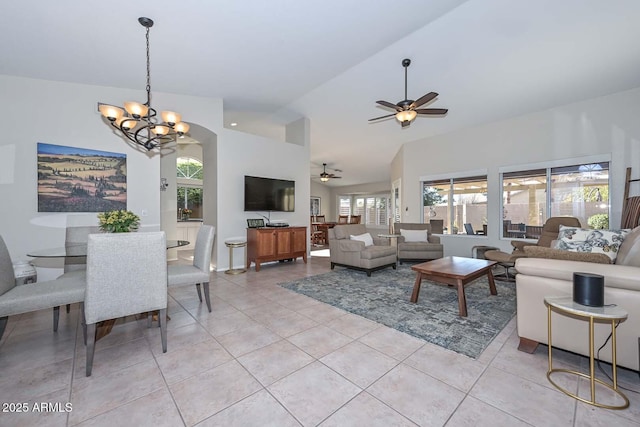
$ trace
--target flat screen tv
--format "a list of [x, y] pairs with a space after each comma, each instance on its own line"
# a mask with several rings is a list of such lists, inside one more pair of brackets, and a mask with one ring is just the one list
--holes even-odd
[[292, 212], [295, 210], [295, 181], [249, 176], [245, 176], [244, 187], [244, 211], [269, 211]]

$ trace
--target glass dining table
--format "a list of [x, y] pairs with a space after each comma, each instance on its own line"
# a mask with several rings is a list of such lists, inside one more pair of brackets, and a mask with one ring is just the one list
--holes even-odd
[[[68, 258], [87, 257], [87, 243], [70, 243], [63, 247], [59, 247], [47, 249], [40, 249], [31, 251], [27, 253], [27, 256], [35, 258]], [[96, 341], [102, 338], [110, 333], [117, 319], [100, 321], [96, 329]], [[166, 245], [167, 249], [182, 247], [190, 244], [190, 242], [185, 240], [167, 240]], [[157, 314], [153, 313], [154, 319], [155, 321], [157, 317]], [[144, 316], [145, 318], [149, 315], [145, 312]], [[167, 316], [167, 320], [170, 320], [169, 316]]]
[[[87, 243], [70, 243], [63, 247], [59, 247], [46, 249], [37, 249], [29, 252], [25, 255], [35, 258], [64, 258], [83, 257], [87, 255]], [[167, 249], [175, 248], [185, 246], [190, 244], [190, 242], [185, 240], [167, 240], [166, 245]]]

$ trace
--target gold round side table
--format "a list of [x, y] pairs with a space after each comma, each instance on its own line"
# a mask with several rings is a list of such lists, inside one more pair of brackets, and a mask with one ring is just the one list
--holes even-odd
[[[616, 345], [616, 322], [626, 320], [629, 314], [624, 310], [615, 306], [593, 307], [582, 305], [574, 302], [572, 297], [545, 297], [544, 301], [548, 309], [548, 367], [547, 378], [556, 388], [567, 395], [587, 404], [608, 409], [626, 409], [629, 405], [629, 399], [618, 389], [617, 378]], [[552, 361], [552, 310], [562, 315], [582, 318], [589, 321], [589, 359], [590, 367], [589, 374], [567, 369], [553, 368]], [[611, 322], [612, 354], [612, 384], [607, 383], [595, 377], [594, 322]], [[590, 400], [581, 397], [568, 391], [553, 381], [551, 375], [556, 372], [562, 372], [579, 376], [590, 380]], [[596, 382], [613, 391], [623, 399], [623, 403], [619, 405], [609, 405], [596, 401], [595, 386]]]
[[238, 237], [230, 238], [225, 240], [225, 244], [229, 249], [229, 269], [225, 271], [225, 274], [239, 274], [247, 272], [245, 268], [233, 269], [233, 250], [236, 248], [241, 248], [246, 247], [247, 243], [246, 238]]

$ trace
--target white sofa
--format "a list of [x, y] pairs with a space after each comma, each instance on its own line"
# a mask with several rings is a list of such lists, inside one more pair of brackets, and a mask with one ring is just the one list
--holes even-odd
[[[548, 296], [573, 296], [573, 272], [582, 272], [597, 274], [605, 276], [605, 304], [616, 304], [628, 312], [628, 319], [621, 323], [617, 329], [617, 365], [634, 370], [640, 370], [639, 350], [640, 340], [640, 227], [636, 227], [626, 238], [620, 248], [615, 264], [601, 264], [589, 262], [536, 258], [519, 258], [515, 266], [519, 273], [516, 277], [517, 301], [517, 326], [520, 339], [519, 350], [533, 352], [539, 342], [547, 345], [547, 308], [544, 303], [544, 298]], [[553, 346], [587, 356], [589, 355], [588, 322], [555, 313], [552, 320], [553, 334]], [[605, 342], [611, 330], [610, 322], [595, 325], [595, 337], [596, 349]], [[607, 346], [600, 351], [600, 359], [611, 362], [611, 339]]]

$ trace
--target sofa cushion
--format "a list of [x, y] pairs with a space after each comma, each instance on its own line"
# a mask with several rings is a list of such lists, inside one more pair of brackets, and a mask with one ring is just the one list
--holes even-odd
[[611, 260], [607, 255], [600, 253], [577, 252], [557, 249], [534, 246], [527, 246], [523, 248], [525, 253], [528, 257], [537, 258], [568, 260], [600, 263], [607, 264], [612, 264]]
[[443, 250], [443, 245], [441, 244], [425, 242], [405, 242], [398, 245], [402, 250], [416, 251], [433, 250]]
[[616, 260], [616, 265], [623, 265], [640, 267], [640, 226], [632, 230], [625, 238], [624, 242], [620, 246]]
[[390, 256], [394, 256], [395, 258], [396, 252], [396, 248], [392, 246], [370, 246], [361, 251], [361, 258], [364, 259], [373, 260], [379, 258]]
[[364, 246], [371, 246], [374, 244], [372, 236], [368, 233], [362, 233], [364, 234], [356, 235], [350, 235], [350, 239], [352, 240], [361, 241], [366, 245]]
[[428, 230], [412, 230], [400, 229], [400, 233], [404, 238], [404, 242], [428, 242]]
[[619, 247], [631, 230], [627, 229], [615, 230], [607, 230], [585, 229], [574, 227], [569, 227], [561, 225], [557, 241], [556, 249], [578, 252], [601, 253], [606, 255], [615, 262]]

